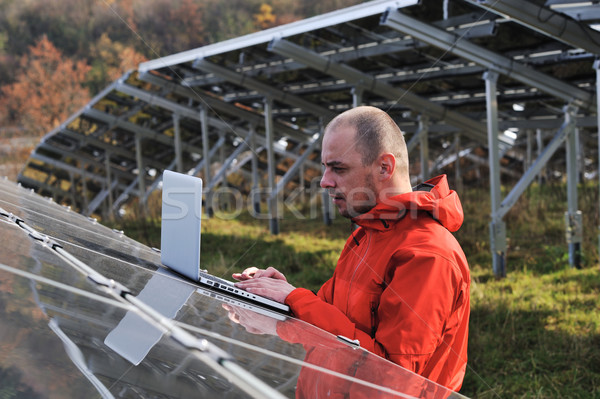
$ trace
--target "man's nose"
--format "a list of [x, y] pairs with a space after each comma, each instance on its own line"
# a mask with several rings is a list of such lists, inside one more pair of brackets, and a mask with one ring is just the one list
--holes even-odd
[[334, 181], [331, 179], [330, 174], [327, 170], [328, 169], [325, 169], [322, 176], [320, 183], [320, 187], [323, 188], [330, 188], [334, 187]]

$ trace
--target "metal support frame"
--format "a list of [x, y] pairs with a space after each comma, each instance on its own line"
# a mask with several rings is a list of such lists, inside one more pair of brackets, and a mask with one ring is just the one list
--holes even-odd
[[[92, 108], [84, 110], [83, 115], [106, 124], [110, 126], [120, 128], [134, 134], [143, 136], [143, 138], [159, 142], [168, 146], [174, 146], [173, 138], [153, 130], [122, 119], [121, 118]], [[161, 98], [137, 88], [131, 88], [127, 85], [119, 85], [119, 91], [132, 96], [135, 96], [143, 101], [148, 101], [148, 104], [159, 106], [171, 112], [176, 113], [181, 117], [186, 116], [184, 117], [200, 121], [196, 114], [194, 119], [189, 116], [193, 110], [197, 115], [197, 111], [177, 104], [175, 106], [170, 100], [158, 101]], [[190, 152], [201, 152], [201, 149], [188, 143], [182, 143], [182, 150]], [[81, 135], [76, 133], [76, 138], [81, 139]]]
[[403, 104], [436, 120], [444, 120], [449, 124], [464, 130], [464, 134], [469, 135], [474, 139], [485, 143], [485, 126], [479, 122], [468, 117], [439, 105], [408, 91], [379, 80], [372, 76], [347, 65], [333, 62], [326, 57], [283, 39], [277, 38], [270, 42], [268, 49], [280, 55], [291, 58], [307, 66], [316, 70], [346, 81], [359, 83], [354, 87], [358, 87], [394, 101], [401, 99]]
[[[81, 176], [82, 179], [86, 178], [87, 179], [93, 180], [101, 184], [106, 184], [106, 178], [97, 174], [85, 171], [83, 166], [78, 167], [67, 163], [63, 161], [52, 158], [48, 156], [42, 155], [34, 151], [30, 156], [31, 159], [35, 159], [44, 162], [44, 163]], [[81, 165], [90, 165], [82, 158], [77, 159]]]
[[563, 143], [568, 135], [575, 129], [575, 121], [573, 116], [576, 112], [576, 108], [567, 105], [564, 109], [564, 122], [553, 138], [543, 150], [532, 165], [516, 184], [510, 192], [504, 199], [500, 205], [499, 216], [504, 217], [516, 202], [517, 200], [531, 183], [553, 155]]
[[285, 91], [275, 88], [271, 85], [261, 82], [256, 79], [247, 76], [241, 71], [236, 71], [225, 68], [211, 62], [205, 59], [199, 59], [194, 62], [194, 67], [208, 73], [212, 73], [224, 79], [240, 86], [255, 90], [264, 95], [269, 96], [272, 102], [274, 100], [300, 108], [305, 111], [316, 116], [323, 117], [328, 121], [332, 119], [336, 116], [335, 112], [297, 96], [291, 94]]
[[98, 193], [92, 200], [87, 207], [85, 214], [89, 216], [90, 215], [95, 212], [97, 208], [101, 205], [106, 198], [110, 195], [117, 185], [117, 181], [114, 181]]
[[508, 18], [513, 21], [550, 37], [577, 48], [581, 48], [593, 54], [600, 54], [600, 33], [581, 23], [550, 10], [543, 6], [535, 4], [529, 1], [515, 0], [465, 0], [470, 3]]
[[421, 129], [417, 128], [417, 130], [411, 137], [406, 144], [408, 154], [410, 154], [414, 149], [420, 141], [420, 139]]
[[462, 38], [451, 32], [446, 31], [408, 16], [396, 10], [389, 9], [382, 18], [381, 24], [410, 35], [416, 40], [420, 40], [457, 56], [476, 63], [500, 74], [508, 76], [520, 82], [563, 100], [576, 106], [590, 110], [596, 110], [596, 102], [592, 94], [575, 86], [538, 71], [522, 63], [493, 52]]
[[298, 185], [301, 191], [300, 194], [300, 198], [301, 202], [304, 202], [305, 198], [305, 169], [305, 165], [303, 161], [299, 166], [298, 171]]
[[569, 132], [566, 142], [567, 183], [567, 211], [565, 212], [566, 240], [568, 245], [569, 263], [572, 267], [581, 268], [581, 246], [583, 234], [582, 223], [582, 213], [577, 209], [578, 205], [578, 197], [577, 193], [578, 181], [578, 174], [577, 155], [578, 149], [576, 133], [578, 129], [574, 128]]
[[200, 58], [207, 57], [228, 51], [241, 49], [262, 43], [266, 43], [274, 37], [288, 37], [315, 30], [332, 26], [354, 20], [380, 14], [388, 7], [407, 7], [418, 4], [418, 0], [375, 0], [339, 10], [315, 16], [305, 20], [298, 21], [253, 33], [238, 38], [216, 43], [199, 48], [161, 58], [148, 61], [139, 65], [138, 70], [142, 73], [150, 70], [168, 67], [185, 62], [190, 62]]
[[532, 157], [533, 151], [533, 136], [532, 132], [529, 128], [526, 132], [526, 151], [524, 163], [524, 172], [526, 172], [531, 165], [532, 163], [533, 155]]
[[264, 101], [265, 132], [267, 153], [268, 187], [267, 187], [269, 195], [268, 200], [268, 205], [270, 225], [270, 230], [272, 234], [279, 234], [278, 211], [278, 200], [277, 195], [273, 195], [275, 191], [275, 181], [276, 171], [274, 151], [274, 140], [273, 117], [272, 113], [273, 109], [273, 99], [266, 97]]
[[363, 102], [363, 95], [364, 89], [358, 86], [354, 86], [351, 91], [353, 100], [352, 104], [353, 108], [360, 106]]
[[[540, 157], [542, 153], [544, 148], [543, 137], [543, 133], [542, 129], [536, 129], [537, 156], [538, 158]], [[538, 185], [541, 185], [546, 179], [546, 175], [545, 170], [544, 168], [540, 168], [537, 175]]]
[[[108, 200], [107, 215], [109, 219], [113, 219], [114, 215], [112, 211], [114, 201], [112, 184], [112, 175], [111, 170], [112, 170], [110, 162], [110, 156], [111, 156], [110, 152], [106, 151], [105, 154], [105, 166], [107, 183], [107, 187], [110, 187], [108, 194]], [[117, 183], [116, 179], [114, 183]]]
[[181, 140], [180, 118], [177, 113], [173, 113], [172, 115], [174, 131], [174, 141], [175, 163], [177, 172], [182, 173], [183, 171], [182, 149]]
[[76, 191], [75, 187], [76, 187], [75, 183], [74, 174], [72, 171], [68, 170], [70, 184], [69, 191], [72, 206], [75, 207], [77, 206], [76, 195]]
[[[213, 189], [226, 177], [227, 170], [241, 153], [249, 148], [248, 140], [252, 137], [247, 137], [244, 141], [240, 143], [236, 149], [230, 154], [226, 160], [224, 160], [221, 166], [211, 179], [206, 181], [206, 190], [212, 193]], [[210, 204], [210, 206], [212, 209], [214, 204]]]
[[[599, 190], [600, 190], [600, 100], [597, 103], [597, 123], [598, 145], [597, 143], [598, 149], [598, 168]], [[600, 60], [596, 60], [593, 65], [593, 66], [596, 71], [596, 95], [598, 96], [600, 93]], [[600, 226], [598, 226], [598, 252], [600, 255]], [[600, 192], [599, 193], [599, 200], [600, 198]]]
[[463, 184], [462, 173], [460, 164], [461, 156], [461, 136], [457, 133], [454, 138], [454, 144], [456, 156], [455, 165], [455, 187], [458, 192], [463, 192]]
[[82, 195], [83, 201], [81, 209], [86, 213], [89, 207], [89, 195], [87, 185], [87, 180], [86, 163], [82, 161], [80, 164], [80, 173], [81, 179]]
[[[176, 85], [172, 82], [153, 74], [146, 73], [141, 75], [140, 79], [164, 88], [170, 92], [186, 98], [192, 101], [200, 101], [207, 107], [217, 113], [231, 115], [252, 125], [264, 127], [264, 118], [256, 112], [251, 112], [219, 99], [206, 95], [201, 91], [194, 90], [193, 88]], [[304, 129], [295, 129], [285, 124], [276, 121], [275, 124], [278, 132], [300, 142], [308, 142], [313, 133]], [[220, 128], [224, 123], [219, 119], [213, 118], [209, 118], [209, 122], [213, 127]]]
[[143, 162], [142, 147], [142, 139], [141, 135], [137, 134], [135, 136], [135, 141], [136, 159], [138, 174], [138, 187], [139, 193], [140, 209], [143, 214], [147, 213], [146, 212], [146, 199], [144, 195], [146, 191], [145, 176], [145, 167]]
[[[332, 224], [333, 216], [332, 208], [331, 199], [327, 190], [322, 190], [322, 203], [323, 221], [325, 225], [330, 225]], [[323, 174], [324, 172], [324, 166], [323, 168]]]
[[[89, 145], [105, 151], [110, 151], [112, 155], [116, 155], [135, 162], [135, 156], [134, 151], [107, 143], [91, 136], [87, 136], [65, 129], [64, 129], [55, 134], [58, 136], [63, 136], [77, 141], [81, 147]], [[154, 167], [158, 169], [162, 169], [161, 165], [164, 166], [161, 162], [156, 161], [151, 158], [144, 158], [144, 164], [150, 167]], [[56, 152], [58, 151], [52, 142], [52, 138], [47, 139], [39, 145]], [[88, 162], [93, 162], [92, 158], [85, 160]], [[70, 153], [70, 156], [76, 156], [77, 154]], [[133, 136], [135, 132], [131, 132], [131, 136]]]
[[577, 158], [578, 184], [585, 182], [585, 173], [586, 169], [585, 160], [585, 147], [584, 140], [582, 140], [580, 128], [576, 126], [575, 131], [576, 138]]
[[[138, 181], [140, 180], [140, 176], [139, 175], [135, 177], [135, 178], [119, 196], [116, 200], [113, 205], [113, 212], [118, 211], [118, 210], [122, 203], [128, 199], [131, 192], [132, 193], [137, 185], [138, 186], [139, 186]], [[138, 193], [138, 197], [144, 196], [144, 201], [146, 201], [147, 197], [142, 193]]]
[[497, 84], [498, 74], [494, 72], [488, 71], [483, 76], [486, 88], [486, 104], [488, 136], [489, 165], [490, 183], [491, 206], [490, 237], [490, 242], [492, 254], [493, 270], [494, 274], [498, 277], [506, 277], [506, 253], [507, 249], [506, 238], [506, 226], [499, 213], [501, 202], [500, 161], [500, 150], [498, 142], [498, 114], [497, 91]]
[[308, 145], [308, 146], [302, 154], [286, 172], [283, 177], [279, 181], [275, 189], [271, 194], [271, 197], [274, 198], [278, 195], [291, 180], [300, 170], [300, 168], [304, 163], [307, 158], [311, 155], [320, 141], [322, 133]]
[[252, 188], [251, 193], [251, 200], [253, 205], [253, 209], [256, 215], [260, 213], [260, 198], [258, 194], [259, 183], [258, 166], [258, 153], [256, 141], [255, 127], [252, 124], [250, 127], [251, 134], [250, 138], [251, 158]]
[[422, 182], [426, 181], [429, 177], [429, 144], [428, 140], [429, 118], [424, 115], [419, 115], [419, 128], [420, 147], [421, 177]]
[[[147, 201], [151, 193], [155, 191], [159, 186], [162, 183], [163, 177], [162, 173], [161, 175], [155, 178], [151, 185], [147, 189], [145, 194], [144, 192], [144, 199]], [[174, 158], [173, 161], [164, 169], [167, 170], [173, 170], [176, 164], [176, 160]]]
[[198, 174], [204, 168], [205, 163], [214, 157], [216, 153], [221, 147], [225, 145], [226, 141], [224, 137], [220, 137], [218, 141], [215, 144], [210, 150], [208, 154], [208, 158], [203, 157], [187, 174], [194, 175]]
[[[210, 151], [209, 134], [208, 115], [208, 111], [206, 107], [202, 107], [200, 111], [200, 117], [202, 137], [202, 151], [204, 162], [204, 180], [208, 183], [211, 178]], [[210, 189], [204, 189], [206, 208], [206, 212], [207, 217], [213, 217], [212, 200], [212, 194]]]
[[[228, 162], [226, 158], [227, 158], [225, 148], [226, 150], [225, 146], [221, 146], [218, 151], [219, 163], [222, 165], [224, 165]], [[232, 208], [230, 198], [228, 195], [225, 200], [226, 202], [226, 207], [229, 211]], [[221, 186], [224, 187], [228, 186], [228, 184], [227, 179], [221, 179]], [[242, 144], [245, 148], [249, 148], [249, 144], [246, 139]], [[219, 132], [219, 138], [223, 137], [223, 139], [225, 135], [223, 132]], [[236, 158], [237, 160], [237, 156], [236, 154]], [[228, 167], [229, 168], [230, 164]], [[228, 173], [227, 176], [229, 175]]]

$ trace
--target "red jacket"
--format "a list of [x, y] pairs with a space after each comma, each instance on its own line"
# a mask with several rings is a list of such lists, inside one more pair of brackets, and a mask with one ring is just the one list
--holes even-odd
[[379, 204], [369, 212], [352, 220], [360, 226], [347, 240], [332, 277], [322, 286], [317, 295], [306, 289], [297, 288], [285, 299], [295, 316], [334, 334], [359, 340], [361, 346], [408, 369], [455, 391], [460, 389], [466, 369], [468, 326], [470, 303], [469, 293], [470, 279], [467, 261], [461, 247], [450, 232], [458, 230], [463, 220], [462, 207], [456, 193], [448, 188], [445, 175], [430, 179], [425, 185], [429, 191], [415, 191], [393, 197]]

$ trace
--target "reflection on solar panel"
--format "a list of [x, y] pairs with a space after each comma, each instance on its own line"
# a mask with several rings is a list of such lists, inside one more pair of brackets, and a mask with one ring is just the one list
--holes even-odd
[[[0, 343], [3, 352], [0, 358], [0, 376], [9, 376], [14, 390], [32, 397], [155, 397], [254, 398], [275, 397], [325, 397], [329, 393], [341, 392], [372, 397], [461, 397], [454, 393], [360, 348], [301, 321], [236, 301], [170, 274], [160, 263], [160, 257], [155, 251], [62, 206], [4, 179], [0, 181], [0, 228], [3, 244], [0, 248]], [[252, 334], [228, 317], [228, 306], [294, 333], [298, 341], [288, 342], [276, 335]], [[298, 380], [309, 381], [315, 392], [295, 392]]]

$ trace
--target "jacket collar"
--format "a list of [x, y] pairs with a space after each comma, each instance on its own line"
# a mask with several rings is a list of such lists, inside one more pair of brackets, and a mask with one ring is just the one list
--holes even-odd
[[451, 232], [457, 231], [462, 224], [464, 217], [461, 203], [457, 193], [449, 188], [446, 175], [440, 175], [425, 182], [413, 189], [414, 191], [392, 197], [380, 202], [368, 212], [352, 219], [354, 223], [365, 228], [383, 231], [388, 229], [392, 225], [407, 216], [416, 218], [425, 211]]

